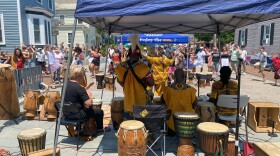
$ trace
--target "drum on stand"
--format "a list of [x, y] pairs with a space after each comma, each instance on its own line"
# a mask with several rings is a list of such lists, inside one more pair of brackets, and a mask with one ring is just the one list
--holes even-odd
[[95, 109], [101, 109], [102, 107], [102, 100], [100, 99], [93, 99], [92, 104], [92, 108]]
[[202, 122], [215, 122], [216, 116], [215, 117], [216, 108], [214, 104], [210, 102], [202, 101], [198, 101], [197, 106], [195, 110], [195, 112], [199, 115], [201, 123]]
[[118, 155], [121, 156], [130, 156], [135, 155], [142, 156], [146, 155], [146, 149], [147, 137], [148, 133], [145, 128], [143, 123], [139, 121], [135, 120], [129, 120], [121, 123], [120, 127], [116, 135], [118, 138]]
[[115, 97], [112, 99], [111, 106], [111, 117], [114, 129], [116, 130], [119, 129], [119, 125], [123, 122], [123, 117], [122, 113], [124, 112], [124, 98], [122, 97]]
[[40, 102], [40, 97], [42, 96], [40, 91], [38, 90], [27, 90], [24, 95], [24, 103], [23, 107], [25, 111], [24, 113], [24, 117], [29, 118], [34, 118], [36, 115], [37, 110], [39, 110], [39, 104], [40, 106], [39, 100]]
[[103, 89], [104, 87], [103, 82], [104, 78], [104, 74], [96, 74], [95, 77], [96, 75], [97, 89]]
[[18, 139], [20, 149], [23, 156], [27, 156], [29, 152], [37, 151], [40, 150], [45, 149], [46, 136], [46, 132], [44, 129], [40, 128], [32, 128], [23, 131], [19, 133], [17, 137]]
[[228, 140], [229, 132], [229, 128], [226, 126], [222, 124], [211, 122], [205, 122], [201, 123], [197, 126], [198, 140], [200, 148], [205, 154], [212, 155], [216, 153], [217, 147], [222, 148], [223, 153], [227, 153]]
[[211, 83], [210, 82], [212, 78], [212, 74], [214, 73], [210, 72], [207, 72], [207, 76], [205, 86], [211, 86]]
[[196, 136], [196, 128], [199, 122], [199, 117], [196, 113], [188, 112], [175, 112], [173, 116], [174, 121], [174, 125], [176, 133], [179, 137], [184, 138], [190, 138], [190, 139]]
[[49, 120], [55, 120], [57, 116], [57, 114], [54, 104], [55, 106], [55, 102], [57, 102], [61, 101], [61, 96], [59, 91], [48, 91], [45, 96], [44, 105], [44, 109], [47, 113], [48, 114], [47, 117]]
[[196, 72], [196, 77], [198, 81], [197, 80], [197, 85], [199, 85], [199, 87], [205, 87], [205, 81], [207, 77], [207, 74], [206, 73]]
[[[14, 75], [14, 68], [10, 67], [12, 66], [8, 64], [0, 64], [0, 103], [9, 113], [10, 111], [13, 117], [18, 117], [20, 112], [19, 102], [18, 99], [16, 81]], [[0, 114], [2, 117], [2, 119], [7, 120], [13, 118], [1, 108], [0, 109]], [[5, 113], [5, 114], [3, 117], [2, 115]]]
[[108, 80], [106, 82], [105, 80], [105, 85], [106, 89], [113, 91], [114, 87], [114, 79], [112, 75], [108, 75], [106, 79]]

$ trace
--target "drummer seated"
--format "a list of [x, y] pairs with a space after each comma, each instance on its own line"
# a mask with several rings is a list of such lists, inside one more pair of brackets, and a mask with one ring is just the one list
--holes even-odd
[[173, 117], [174, 112], [195, 112], [194, 108], [196, 107], [197, 102], [196, 93], [196, 89], [190, 86], [185, 83], [185, 74], [183, 70], [179, 68], [174, 71], [174, 83], [168, 86], [164, 86], [163, 92], [162, 99], [164, 103], [166, 103], [167, 108], [172, 111], [172, 114], [167, 122], [168, 127], [169, 129], [169, 133], [175, 132]]
[[[104, 113], [102, 109], [93, 109], [92, 106], [92, 100], [91, 95], [89, 95], [87, 91], [79, 82], [80, 79], [83, 79], [84, 76], [82, 70], [83, 70], [81, 66], [72, 66], [70, 69], [69, 76], [69, 80], [67, 86], [67, 88], [65, 94], [65, 102], [69, 102], [81, 112], [79, 113], [71, 113], [64, 114], [65, 118], [67, 119], [74, 120], [85, 119], [94, 118], [96, 122], [97, 128], [96, 126], [97, 131], [103, 131], [103, 119]], [[74, 131], [74, 127], [70, 127], [70, 133], [72, 133], [72, 135]], [[109, 129], [104, 129], [107, 130]]]
[[[237, 95], [238, 93], [238, 83], [235, 81], [230, 79], [232, 71], [228, 66], [223, 66], [220, 70], [220, 79], [219, 81], [215, 81], [212, 85], [212, 88], [210, 97], [209, 101], [215, 103], [213, 104], [217, 105], [217, 103], [219, 95]], [[237, 114], [237, 109], [233, 108], [231, 108], [217, 107], [217, 113], [224, 116], [232, 116]]]

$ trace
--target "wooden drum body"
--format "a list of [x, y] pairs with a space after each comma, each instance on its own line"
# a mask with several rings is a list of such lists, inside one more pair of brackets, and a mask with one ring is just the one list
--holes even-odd
[[96, 122], [94, 118], [89, 118], [84, 124], [83, 129], [83, 133], [87, 135], [94, 136], [92, 135], [96, 135], [97, 131], [96, 126]]
[[215, 122], [215, 115], [216, 109], [214, 104], [210, 102], [202, 101], [198, 101], [197, 107], [195, 111], [199, 115], [201, 123], [202, 122]]
[[147, 136], [148, 134], [145, 128], [143, 123], [139, 121], [133, 120], [123, 121], [116, 135], [118, 138], [118, 155], [121, 156], [130, 156], [134, 155], [141, 156], [145, 156], [146, 154], [146, 148]]
[[176, 133], [179, 137], [186, 138], [192, 138], [196, 136], [196, 128], [199, 122], [199, 117], [196, 113], [188, 112], [175, 112], [173, 116], [174, 121], [174, 125]]
[[[20, 112], [19, 102], [18, 99], [16, 83], [14, 76], [14, 69], [8, 64], [0, 64], [0, 104], [7, 109], [7, 111], [11, 112], [14, 117], [18, 117]], [[2, 119], [7, 120], [12, 118], [6, 113], [3, 117], [2, 115]], [[5, 111], [1, 108], [0, 109], [0, 114], [3, 115]]]
[[18, 139], [20, 149], [23, 156], [27, 156], [29, 152], [37, 151], [40, 150], [45, 149], [46, 136], [46, 132], [44, 129], [40, 128], [32, 128], [23, 131], [19, 133], [17, 137]]
[[45, 110], [48, 114], [47, 118], [51, 120], [52, 120], [56, 119], [56, 110], [54, 105], [56, 101], [57, 102], [61, 101], [61, 99], [60, 92], [58, 91], [50, 91], [46, 93], [44, 103], [44, 108]]
[[102, 89], [103, 87], [104, 74], [96, 74], [95, 77], [96, 75], [97, 89]]
[[230, 134], [228, 140], [228, 144], [227, 148], [228, 146], [226, 156], [234, 156], [235, 152], [235, 136], [232, 134]]
[[228, 152], [227, 151], [228, 142], [229, 130], [227, 126], [218, 123], [210, 122], [205, 122], [201, 123], [197, 126], [198, 138], [200, 148], [204, 153], [209, 154], [214, 154], [218, 151], [216, 151], [217, 146], [222, 148], [224, 153]]
[[189, 139], [180, 138], [179, 141], [177, 152], [177, 156], [194, 156], [195, 150], [193, 146], [192, 141], [193, 140]]
[[38, 90], [27, 90], [25, 94], [24, 95], [24, 105], [23, 107], [25, 111], [24, 116], [27, 118], [34, 118], [36, 116], [36, 112], [39, 108], [40, 102], [40, 97], [42, 96], [40, 91]]
[[212, 78], [212, 72], [207, 72], [207, 76], [205, 85], [207, 86], [211, 86], [211, 83], [210, 82]]
[[122, 97], [115, 97], [112, 99], [111, 106], [111, 117], [114, 129], [116, 130], [119, 129], [119, 125], [123, 122], [123, 117], [122, 113], [124, 112], [124, 98]]
[[100, 99], [93, 99], [92, 106], [93, 109], [101, 109], [102, 105], [102, 100]]

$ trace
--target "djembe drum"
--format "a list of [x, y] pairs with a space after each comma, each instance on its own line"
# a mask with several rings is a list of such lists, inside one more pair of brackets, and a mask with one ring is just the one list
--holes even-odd
[[41, 95], [42, 96], [40, 91], [38, 90], [27, 90], [25, 94], [24, 95], [24, 105], [23, 107], [25, 111], [24, 113], [24, 117], [29, 118], [34, 118], [36, 116], [36, 112], [39, 108], [40, 103], [39, 103]]
[[211, 72], [207, 72], [206, 76], [207, 75], [205, 86], [211, 86], [211, 83], [210, 82], [212, 78], [212, 74], [214, 73]]
[[[83, 133], [86, 135], [92, 136], [97, 134], [96, 122], [94, 118], [90, 118], [84, 123], [83, 128]], [[88, 141], [91, 141], [92, 139], [93, 138], [88, 138]]]
[[14, 76], [14, 69], [8, 64], [0, 64], [0, 104], [9, 112], [11, 112], [12, 116], [11, 116], [2, 109], [0, 107], [0, 115], [2, 115], [5, 113], [5, 115], [1, 117], [2, 119], [7, 120], [12, 118], [13, 115], [13, 117], [17, 117], [19, 116], [20, 110], [17, 92], [16, 82]]
[[106, 79], [105, 83], [106, 89], [107, 89], [112, 91], [114, 88], [114, 77], [111, 75], [107, 75], [105, 79]]
[[145, 128], [143, 123], [139, 121], [135, 120], [129, 120], [121, 123], [120, 127], [116, 135], [118, 138], [118, 155], [123, 156], [131, 156], [133, 155], [142, 156], [146, 155], [146, 149], [147, 137], [148, 133]]
[[196, 136], [196, 128], [199, 122], [199, 117], [196, 113], [188, 112], [175, 112], [173, 116], [174, 121], [174, 125], [176, 133], [179, 137], [184, 138], [192, 138]]
[[29, 152], [37, 151], [43, 149], [45, 149], [46, 136], [46, 132], [44, 129], [40, 128], [32, 128], [23, 131], [19, 133], [17, 137], [18, 139], [20, 149], [23, 156], [27, 156]]
[[56, 110], [54, 104], [55, 106], [55, 102], [57, 102], [61, 101], [61, 99], [60, 92], [58, 91], [48, 91], [45, 96], [44, 105], [44, 109], [47, 113], [48, 114], [47, 118], [50, 120], [52, 120], [56, 119]]
[[123, 122], [123, 117], [122, 113], [124, 112], [124, 98], [122, 97], [115, 97], [112, 99], [111, 106], [111, 117], [114, 129], [116, 130], [119, 129], [119, 125]]
[[188, 75], [188, 84], [193, 84], [194, 74], [192, 71], [189, 70], [187, 71]]
[[210, 102], [202, 101], [198, 101], [197, 106], [195, 110], [198, 115], [199, 115], [201, 123], [202, 122], [215, 122], [215, 115], [216, 109], [214, 104]]
[[206, 85], [205, 86], [205, 81], [207, 78], [207, 73], [197, 72], [196, 73], [196, 77], [198, 81], [197, 80], [197, 85], [199, 85], [199, 87], [205, 87]]
[[202, 122], [204, 123], [200, 123], [197, 127], [198, 138], [200, 149], [205, 153], [209, 155], [213, 155], [213, 154], [217, 153], [217, 146], [220, 150], [220, 152], [223, 151], [223, 153], [227, 153], [228, 140], [229, 132], [229, 128], [226, 126], [222, 124], [211, 122]]
[[92, 104], [92, 108], [95, 109], [101, 109], [102, 105], [102, 100], [100, 99], [93, 99]]
[[177, 156], [194, 156], [195, 150], [193, 146], [192, 141], [191, 139], [180, 138], [179, 140], [177, 152]]
[[227, 148], [228, 146], [226, 156], [233, 156], [235, 153], [235, 136], [232, 134], [230, 134], [228, 138], [228, 144]]
[[104, 78], [104, 74], [96, 74], [95, 77], [96, 75], [97, 89], [103, 89], [104, 87], [103, 82]]

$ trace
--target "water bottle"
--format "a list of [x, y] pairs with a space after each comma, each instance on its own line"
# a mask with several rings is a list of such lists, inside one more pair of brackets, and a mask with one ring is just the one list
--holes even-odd
[[98, 149], [98, 154], [101, 156], [103, 153], [103, 146], [101, 144]]

